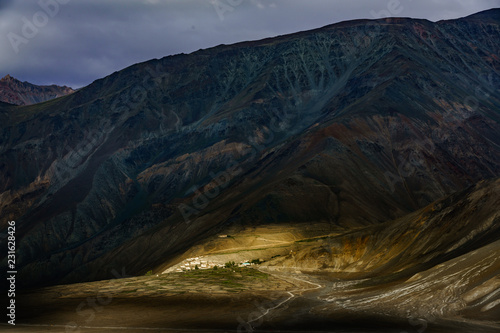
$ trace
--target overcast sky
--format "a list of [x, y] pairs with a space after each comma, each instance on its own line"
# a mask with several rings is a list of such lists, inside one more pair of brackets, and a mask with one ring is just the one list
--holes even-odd
[[385, 16], [397, 16], [429, 19], [433, 21], [462, 17], [484, 10], [500, 6], [500, 0], [22, 0], [0, 0], [0, 77], [9, 74], [21, 80], [39, 84], [58, 84], [78, 88], [135, 63], [179, 53], [189, 53], [202, 48], [248, 40], [252, 40], [316, 28], [341, 21], [362, 18], [379, 18]]

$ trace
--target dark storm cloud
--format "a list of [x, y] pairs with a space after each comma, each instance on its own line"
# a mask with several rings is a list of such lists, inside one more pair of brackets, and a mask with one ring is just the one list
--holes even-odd
[[345, 20], [361, 18], [376, 18], [384, 16], [398, 16], [426, 18], [434, 21], [460, 17], [500, 5], [498, 0], [350, 0], [165, 0], [56, 0], [6, 1], [0, 0], [0, 76], [7, 74], [38, 84], [63, 84], [79, 87], [135, 63], [182, 52], [187, 53], [203, 48], [246, 40], [257, 39], [310, 29]]
[[12, 5], [13, 1], [14, 0], [4, 0], [0, 1], [0, 11], [4, 10], [11, 5]]

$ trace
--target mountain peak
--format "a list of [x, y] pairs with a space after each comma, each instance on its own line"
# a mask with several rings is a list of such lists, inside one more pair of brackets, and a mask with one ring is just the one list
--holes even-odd
[[17, 105], [26, 105], [38, 103], [69, 94], [75, 91], [74, 90], [65, 86], [61, 87], [56, 85], [46, 86], [40, 86], [32, 84], [28, 82], [22, 82], [8, 74], [0, 80], [0, 101]]
[[14, 78], [9, 74], [6, 75], [6, 76], [1, 79], [0, 80], [0, 81], [5, 82], [17, 80]]

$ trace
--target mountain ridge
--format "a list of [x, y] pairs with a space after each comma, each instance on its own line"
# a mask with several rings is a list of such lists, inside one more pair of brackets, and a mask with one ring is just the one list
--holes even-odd
[[74, 92], [72, 88], [65, 86], [50, 85], [40, 86], [32, 84], [26, 81], [22, 82], [8, 74], [0, 80], [0, 101], [16, 105], [27, 105], [39, 103], [70, 94]]
[[105, 77], [95, 80], [92, 84], [112, 77], [121, 71], [134, 68], [136, 66], [144, 65], [151, 62], [155, 62], [169, 58], [186, 56], [213, 50], [246, 45], [257, 46], [265, 42], [278, 40], [282, 38], [284, 39], [327, 29], [328, 28], [333, 28], [337, 27], [363, 23], [370, 23], [370, 25], [376, 26], [382, 22], [391, 22], [395, 20], [400, 20], [419, 21], [433, 23], [443, 23], [456, 21], [473, 19], [475, 15], [491, 14], [495, 17], [495, 21], [499, 21], [498, 16], [494, 16], [500, 11], [500, 8], [491, 8], [493, 9], [486, 10], [460, 18], [443, 20], [434, 22], [426, 19], [418, 19], [407, 17], [392, 17], [376, 19], [358, 19], [348, 20], [330, 24], [317, 28], [309, 29], [297, 32], [274, 36], [255, 40], [238, 42], [230, 44], [220, 44], [188, 53], [181, 53], [168, 55], [159, 59], [157, 58], [147, 60], [128, 66]]
[[0, 210], [5, 217], [19, 221], [19, 260], [23, 265], [21, 282], [31, 285], [101, 279], [111, 275], [102, 267], [125, 267], [135, 275], [158, 267], [208, 237], [237, 228], [267, 224], [326, 223], [330, 231], [349, 230], [380, 223], [403, 216], [481, 180], [500, 176], [500, 80], [498, 52], [500, 37], [498, 23], [481, 23], [459, 20], [434, 23], [429, 21], [393, 18], [354, 24], [342, 23], [329, 28], [258, 41], [214, 48], [137, 64], [99, 80], [63, 98], [4, 112], [7, 119], [0, 130]]

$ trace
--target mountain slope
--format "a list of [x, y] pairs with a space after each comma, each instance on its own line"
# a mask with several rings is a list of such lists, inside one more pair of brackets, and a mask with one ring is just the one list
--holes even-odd
[[56, 85], [46, 86], [39, 86], [31, 84], [27, 82], [22, 82], [8, 75], [1, 79], [0, 80], [0, 101], [17, 105], [27, 105], [34, 104], [70, 94], [74, 92], [74, 90], [65, 86], [61, 87]]
[[[238, 328], [269, 330], [310, 331], [341, 330], [351, 332], [498, 332], [500, 325], [500, 240], [496, 240], [500, 229], [500, 179], [485, 181], [436, 202], [403, 218], [333, 237], [313, 238], [295, 242], [291, 255], [279, 256], [255, 268], [222, 268], [133, 277], [57, 286], [29, 291], [18, 296], [18, 325], [29, 322], [24, 331], [37, 331], [49, 325], [51, 331], [62, 332], [70, 323], [102, 330], [116, 328], [117, 322], [128, 330], [138, 331], [157, 329], [195, 329], [199, 327], [232, 330], [238, 322]], [[252, 232], [261, 241], [277, 241], [278, 234], [300, 234], [304, 229], [275, 228], [275, 234], [264, 235], [266, 227], [262, 226]], [[101, 306], [90, 322], [77, 309], [95, 299]], [[237, 242], [243, 238], [233, 234], [224, 238], [217, 237], [217, 242]], [[115, 277], [126, 275], [124, 271], [114, 271]], [[249, 253], [252, 246], [243, 247]]]
[[278, 258], [268, 264], [272, 267], [300, 267], [304, 270], [316, 271], [320, 269], [342, 275], [347, 275], [359, 278], [369, 278], [376, 279], [383, 275], [385, 281], [390, 274], [397, 278], [414, 274], [456, 257], [464, 255], [488, 244], [500, 240], [500, 179], [483, 182], [435, 202], [428, 206], [395, 220], [349, 232], [341, 235], [308, 240], [297, 244], [298, 248], [293, 255]]
[[498, 10], [492, 10], [487, 21], [470, 18], [433, 23], [425, 20], [397, 19], [351, 21], [282, 37], [201, 50], [189, 55], [178, 55], [134, 65], [60, 99], [1, 113], [5, 120], [0, 130], [0, 214], [18, 222], [20, 281], [30, 285], [110, 278], [112, 268], [126, 267], [130, 273], [140, 273], [163, 264], [206, 238], [233, 229], [270, 224], [302, 224], [305, 228], [314, 221], [328, 224], [331, 232], [344, 232], [398, 218], [479, 181], [500, 176], [500, 31]]

